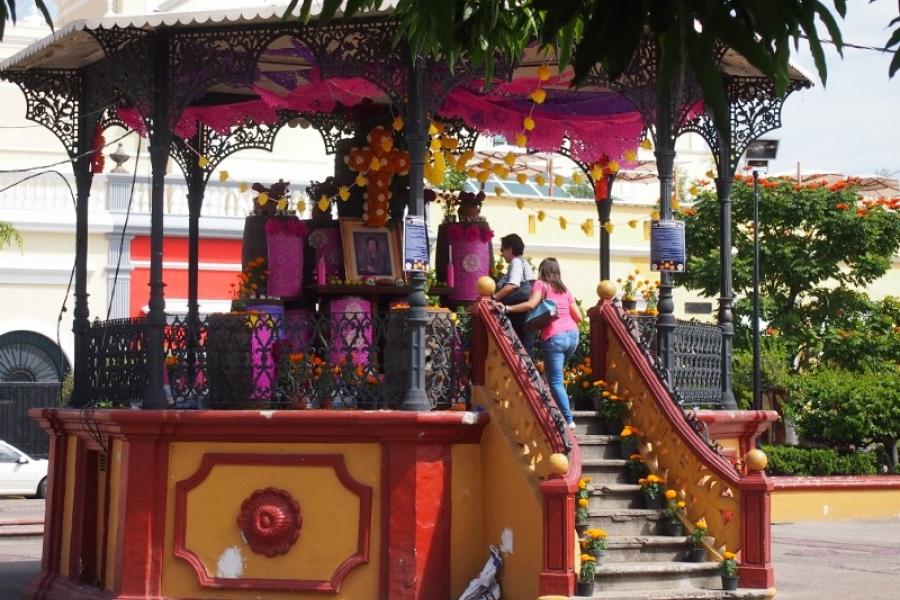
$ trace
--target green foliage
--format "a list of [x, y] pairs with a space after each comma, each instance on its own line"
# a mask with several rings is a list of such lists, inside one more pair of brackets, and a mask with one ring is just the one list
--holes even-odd
[[[821, 351], [821, 337], [827, 327], [842, 315], [851, 296], [847, 291], [853, 286], [864, 286], [886, 273], [890, 266], [891, 256], [900, 249], [900, 214], [875, 205], [858, 213], [855, 209], [856, 193], [849, 188], [831, 190], [820, 186], [797, 186], [790, 181], [772, 180], [763, 182], [760, 191], [761, 314], [763, 320], [780, 332], [790, 356], [799, 358], [797, 366], [807, 368], [815, 364]], [[719, 247], [718, 232], [719, 204], [713, 191], [704, 190], [692, 209], [685, 214], [689, 258], [688, 267], [677, 283], [711, 297], [719, 294]], [[735, 307], [736, 347], [749, 347], [749, 321], [752, 268], [752, 184], [742, 177], [733, 188], [733, 241], [739, 253], [734, 258], [734, 291], [739, 298]]]
[[704, 548], [703, 540], [708, 534], [708, 529], [705, 525], [705, 521], [699, 521], [693, 525], [693, 529], [688, 536], [688, 541], [691, 547], [696, 548]]
[[582, 183], [566, 185], [564, 190], [570, 195], [577, 198], [587, 198], [594, 199], [594, 191], [592, 186], [586, 182], [582, 182]]
[[825, 369], [798, 377], [792, 385], [790, 400], [785, 403], [785, 413], [805, 439], [835, 446], [861, 446], [873, 443], [881, 443], [890, 449], [892, 469], [896, 464], [896, 447], [900, 434], [900, 367], [893, 365], [882, 365], [879, 369], [861, 373], [838, 370]]
[[819, 476], [836, 475], [872, 475], [878, 472], [877, 464], [878, 455], [873, 452], [841, 452], [828, 448], [808, 448], [796, 446], [767, 445], [762, 447], [768, 458], [767, 474], [772, 475]]
[[[526, 45], [539, 37], [547, 48], [554, 47], [561, 66], [573, 64], [577, 83], [583, 82], [599, 63], [612, 81], [618, 79], [631, 66], [640, 47], [648, 39], [658, 44], [661, 54], [658, 77], [654, 83], [660, 91], [680, 87], [676, 84], [692, 76], [700, 85], [704, 100], [724, 132], [729, 129], [723, 81], [719, 74], [715, 48], [718, 41], [736, 50], [775, 84], [777, 95], [785, 94], [789, 85], [789, 60], [792, 49], [803, 43], [809, 47], [822, 82], [827, 80], [825, 55], [817, 27], [822, 27], [840, 54], [843, 40], [835, 15], [845, 16], [846, 0], [832, 0], [833, 10], [819, 0], [781, 0], [777, 2], [702, 0], [639, 1], [610, 3], [604, 0], [461, 0], [436, 2], [432, 0], [397, 0], [394, 10], [399, 22], [397, 38], [407, 41], [412, 53], [444, 58], [452, 67], [464, 59], [484, 68], [490, 80], [497, 57], [518, 59]], [[346, 15], [387, 6], [386, 0], [323, 0], [320, 21], [331, 20], [340, 7]], [[888, 47], [898, 46], [889, 72], [892, 76], [900, 66], [900, 26], [888, 41]], [[314, 0], [291, 0], [285, 15], [301, 4], [301, 20], [307, 20]]]
[[[5, 30], [6, 21], [11, 21], [15, 25], [17, 16], [16, 11], [16, 4], [15, 0], [6, 0], [6, 2], [0, 1], [0, 40], [2, 40]], [[34, 0], [34, 4], [42, 14], [48, 26], [53, 30], [53, 25], [50, 12], [44, 0]]]
[[820, 313], [829, 312], [828, 318], [820, 330], [820, 358], [823, 363], [851, 370], [861, 370], [874, 368], [881, 363], [900, 364], [900, 299], [889, 296], [880, 301], [872, 301], [866, 294], [844, 289], [839, 289], [820, 299], [816, 299], [814, 307], [822, 307]]
[[446, 174], [444, 179], [438, 187], [445, 191], [463, 191], [468, 178], [466, 172], [451, 168], [447, 170]]
[[1, 221], [0, 222], [0, 248], [15, 243], [20, 250], [23, 248], [23, 241], [20, 234], [11, 224]]
[[[791, 358], [786, 345], [780, 336], [774, 335], [761, 336], [760, 348], [761, 352], [760, 360], [762, 388], [762, 393], [783, 392], [787, 389], [792, 374], [790, 367]], [[752, 350], [744, 349], [738, 349], [733, 354], [733, 390], [740, 408], [747, 409], [752, 405], [752, 365], [753, 361]]]

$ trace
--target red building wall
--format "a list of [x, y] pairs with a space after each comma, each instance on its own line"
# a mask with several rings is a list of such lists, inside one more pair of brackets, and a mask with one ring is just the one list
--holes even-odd
[[[199, 274], [199, 298], [205, 300], [217, 299], [222, 300], [230, 300], [230, 284], [236, 281], [236, 276], [240, 271], [242, 243], [240, 239], [228, 239], [206, 238], [199, 241], [199, 260], [201, 267]], [[163, 279], [166, 283], [165, 294], [167, 298], [187, 299], [187, 283], [188, 239], [178, 237], [165, 237], [163, 248]], [[131, 243], [131, 261], [136, 264], [132, 271], [129, 312], [130, 316], [140, 316], [149, 299], [149, 278], [150, 240], [149, 236], [136, 236]]]

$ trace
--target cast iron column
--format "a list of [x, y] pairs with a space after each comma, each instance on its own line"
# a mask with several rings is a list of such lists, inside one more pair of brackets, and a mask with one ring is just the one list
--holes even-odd
[[600, 233], [599, 237], [600, 249], [600, 281], [610, 280], [611, 276], [610, 269], [610, 233], [606, 230], [605, 225], [610, 222], [611, 210], [613, 202], [612, 187], [616, 176], [612, 174], [607, 176], [606, 195], [606, 199], [597, 199], [596, 203], [600, 225]]
[[163, 385], [164, 353], [164, 333], [166, 322], [163, 273], [163, 244], [165, 173], [171, 139], [168, 104], [170, 100], [168, 81], [168, 37], [158, 32], [154, 35], [153, 70], [153, 93], [151, 109], [152, 125], [149, 130], [149, 151], [151, 159], [151, 197], [149, 309], [147, 321], [148, 386], [141, 406], [145, 409], [166, 409], [166, 400]]
[[[409, 179], [410, 183], [409, 206], [409, 214], [413, 216], [424, 215], [424, 165], [427, 142], [427, 128], [425, 110], [424, 64], [422, 58], [418, 56], [413, 59], [411, 71], [410, 85], [407, 115], [407, 139], [409, 147], [410, 159]], [[425, 273], [416, 272], [411, 275], [411, 291], [408, 301], [409, 307], [407, 317], [409, 333], [409, 385], [401, 405], [402, 410], [426, 411], [431, 409], [425, 387], [425, 327], [427, 323], [427, 298], [425, 294]]]
[[[189, 220], [188, 259], [188, 284], [187, 343], [187, 373], [190, 390], [195, 390], [196, 376], [197, 350], [199, 343], [199, 305], [198, 301], [199, 239], [199, 222], [206, 186], [206, 172], [199, 164], [197, 158], [191, 155], [187, 161], [189, 171], [186, 175], [188, 187]], [[205, 156], [206, 150], [203, 143], [202, 129], [205, 125], [198, 123], [192, 146]]]
[[732, 358], [734, 333], [733, 312], [733, 277], [731, 248], [733, 244], [732, 239], [732, 201], [733, 171], [731, 167], [731, 141], [719, 132], [719, 153], [717, 168], [716, 189], [720, 211], [719, 227], [720, 235], [720, 292], [718, 316], [718, 323], [722, 330], [721, 357], [721, 404], [723, 409], [736, 410], [737, 406], [733, 390], [733, 367]]
[[88, 336], [90, 328], [87, 283], [88, 217], [88, 207], [93, 175], [91, 171], [91, 155], [83, 155], [89, 150], [92, 134], [88, 130], [87, 120], [82, 117], [79, 121], [78, 144], [78, 158], [73, 161], [73, 167], [76, 183], [76, 237], [74, 311], [73, 315], [74, 353], [73, 390], [71, 404], [74, 408], [87, 405], [89, 398], [88, 362], [89, 340]]
[[[656, 160], [660, 189], [660, 220], [669, 220], [673, 218], [671, 198], [673, 189], [674, 161], [675, 154], [671, 104], [669, 89], [658, 91], [656, 118]], [[657, 355], [670, 385], [674, 383], [674, 334], [676, 323], [674, 315], [673, 284], [673, 274], [664, 270], [660, 275], [660, 289], [658, 303], [659, 314], [656, 321], [657, 337]]]

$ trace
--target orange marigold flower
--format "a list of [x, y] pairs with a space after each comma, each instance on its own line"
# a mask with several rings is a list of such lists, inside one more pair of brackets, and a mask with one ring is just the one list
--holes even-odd
[[677, 496], [677, 492], [675, 490], [670, 489], [666, 490], [665, 495], [666, 499], [670, 500], [674, 500]]

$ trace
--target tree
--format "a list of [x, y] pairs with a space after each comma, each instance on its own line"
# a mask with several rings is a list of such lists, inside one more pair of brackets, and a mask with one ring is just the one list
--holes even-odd
[[[0, 0], [0, 41], [2, 41], [5, 30], [6, 21], [11, 21], [15, 24], [17, 15], [16, 12], [16, 4], [15, 0]], [[34, 4], [43, 15], [48, 26], [53, 28], [52, 17], [44, 0], [34, 0]]]
[[861, 446], [873, 443], [883, 444], [887, 452], [891, 471], [898, 465], [898, 453], [897, 444], [900, 439], [900, 369], [895, 365], [883, 365], [877, 370], [860, 373], [839, 370], [825, 369], [799, 377], [793, 384], [789, 401], [785, 405], [785, 416], [795, 424], [799, 433], [806, 439], [831, 445], [846, 446], [852, 445]]
[[[831, 186], [812, 185], [800, 186], [790, 180], [761, 180], [760, 201], [761, 312], [763, 320], [784, 338], [793, 364], [805, 368], [816, 362], [822, 349], [823, 337], [829, 326], [840, 327], [841, 320], [861, 311], [859, 297], [851, 288], [868, 284], [884, 274], [890, 268], [892, 255], [900, 249], [900, 215], [890, 201], [859, 202], [852, 186], [839, 182]], [[677, 284], [713, 298], [719, 294], [719, 204], [713, 191], [708, 189], [701, 192], [693, 206], [681, 211], [686, 224], [688, 259], [687, 272], [675, 278]], [[739, 299], [735, 306], [736, 347], [746, 347], [749, 340], [749, 299], [752, 271], [752, 185], [749, 178], [738, 176], [733, 189], [733, 242], [738, 251], [734, 259], [734, 290]]]
[[[703, 98], [723, 132], [729, 129], [723, 84], [714, 59], [714, 48], [719, 41], [736, 50], [775, 84], [777, 93], [784, 94], [789, 83], [789, 60], [792, 46], [807, 43], [823, 84], [828, 76], [824, 51], [817, 27], [821, 24], [840, 53], [843, 45], [841, 32], [832, 10], [820, 0], [781, 0], [774, 2], [755, 0], [633, 0], [625, 3], [608, 0], [460, 0], [441, 2], [430, 0], [396, 0], [395, 9], [400, 25], [399, 37], [409, 41], [413, 52], [442, 57], [453, 65], [463, 56], [486, 69], [489, 79], [497, 55], [517, 59], [526, 45], [537, 39], [555, 50], [561, 65], [573, 64], [576, 84], [583, 81], [598, 63], [613, 80], [624, 74], [643, 42], [649, 38], [661, 47], [659, 90], [669, 89], [674, 81], [693, 74], [701, 86]], [[388, 4], [383, 0], [324, 0], [319, 18], [328, 21], [340, 9], [347, 15]], [[897, 27], [887, 44], [887, 48], [897, 47], [888, 73], [892, 76], [900, 67], [900, 16], [890, 24]], [[307, 19], [314, 0], [291, 0], [285, 15], [301, 5], [301, 19]], [[842, 18], [846, 12], [846, 0], [832, 0], [834, 12]]]

